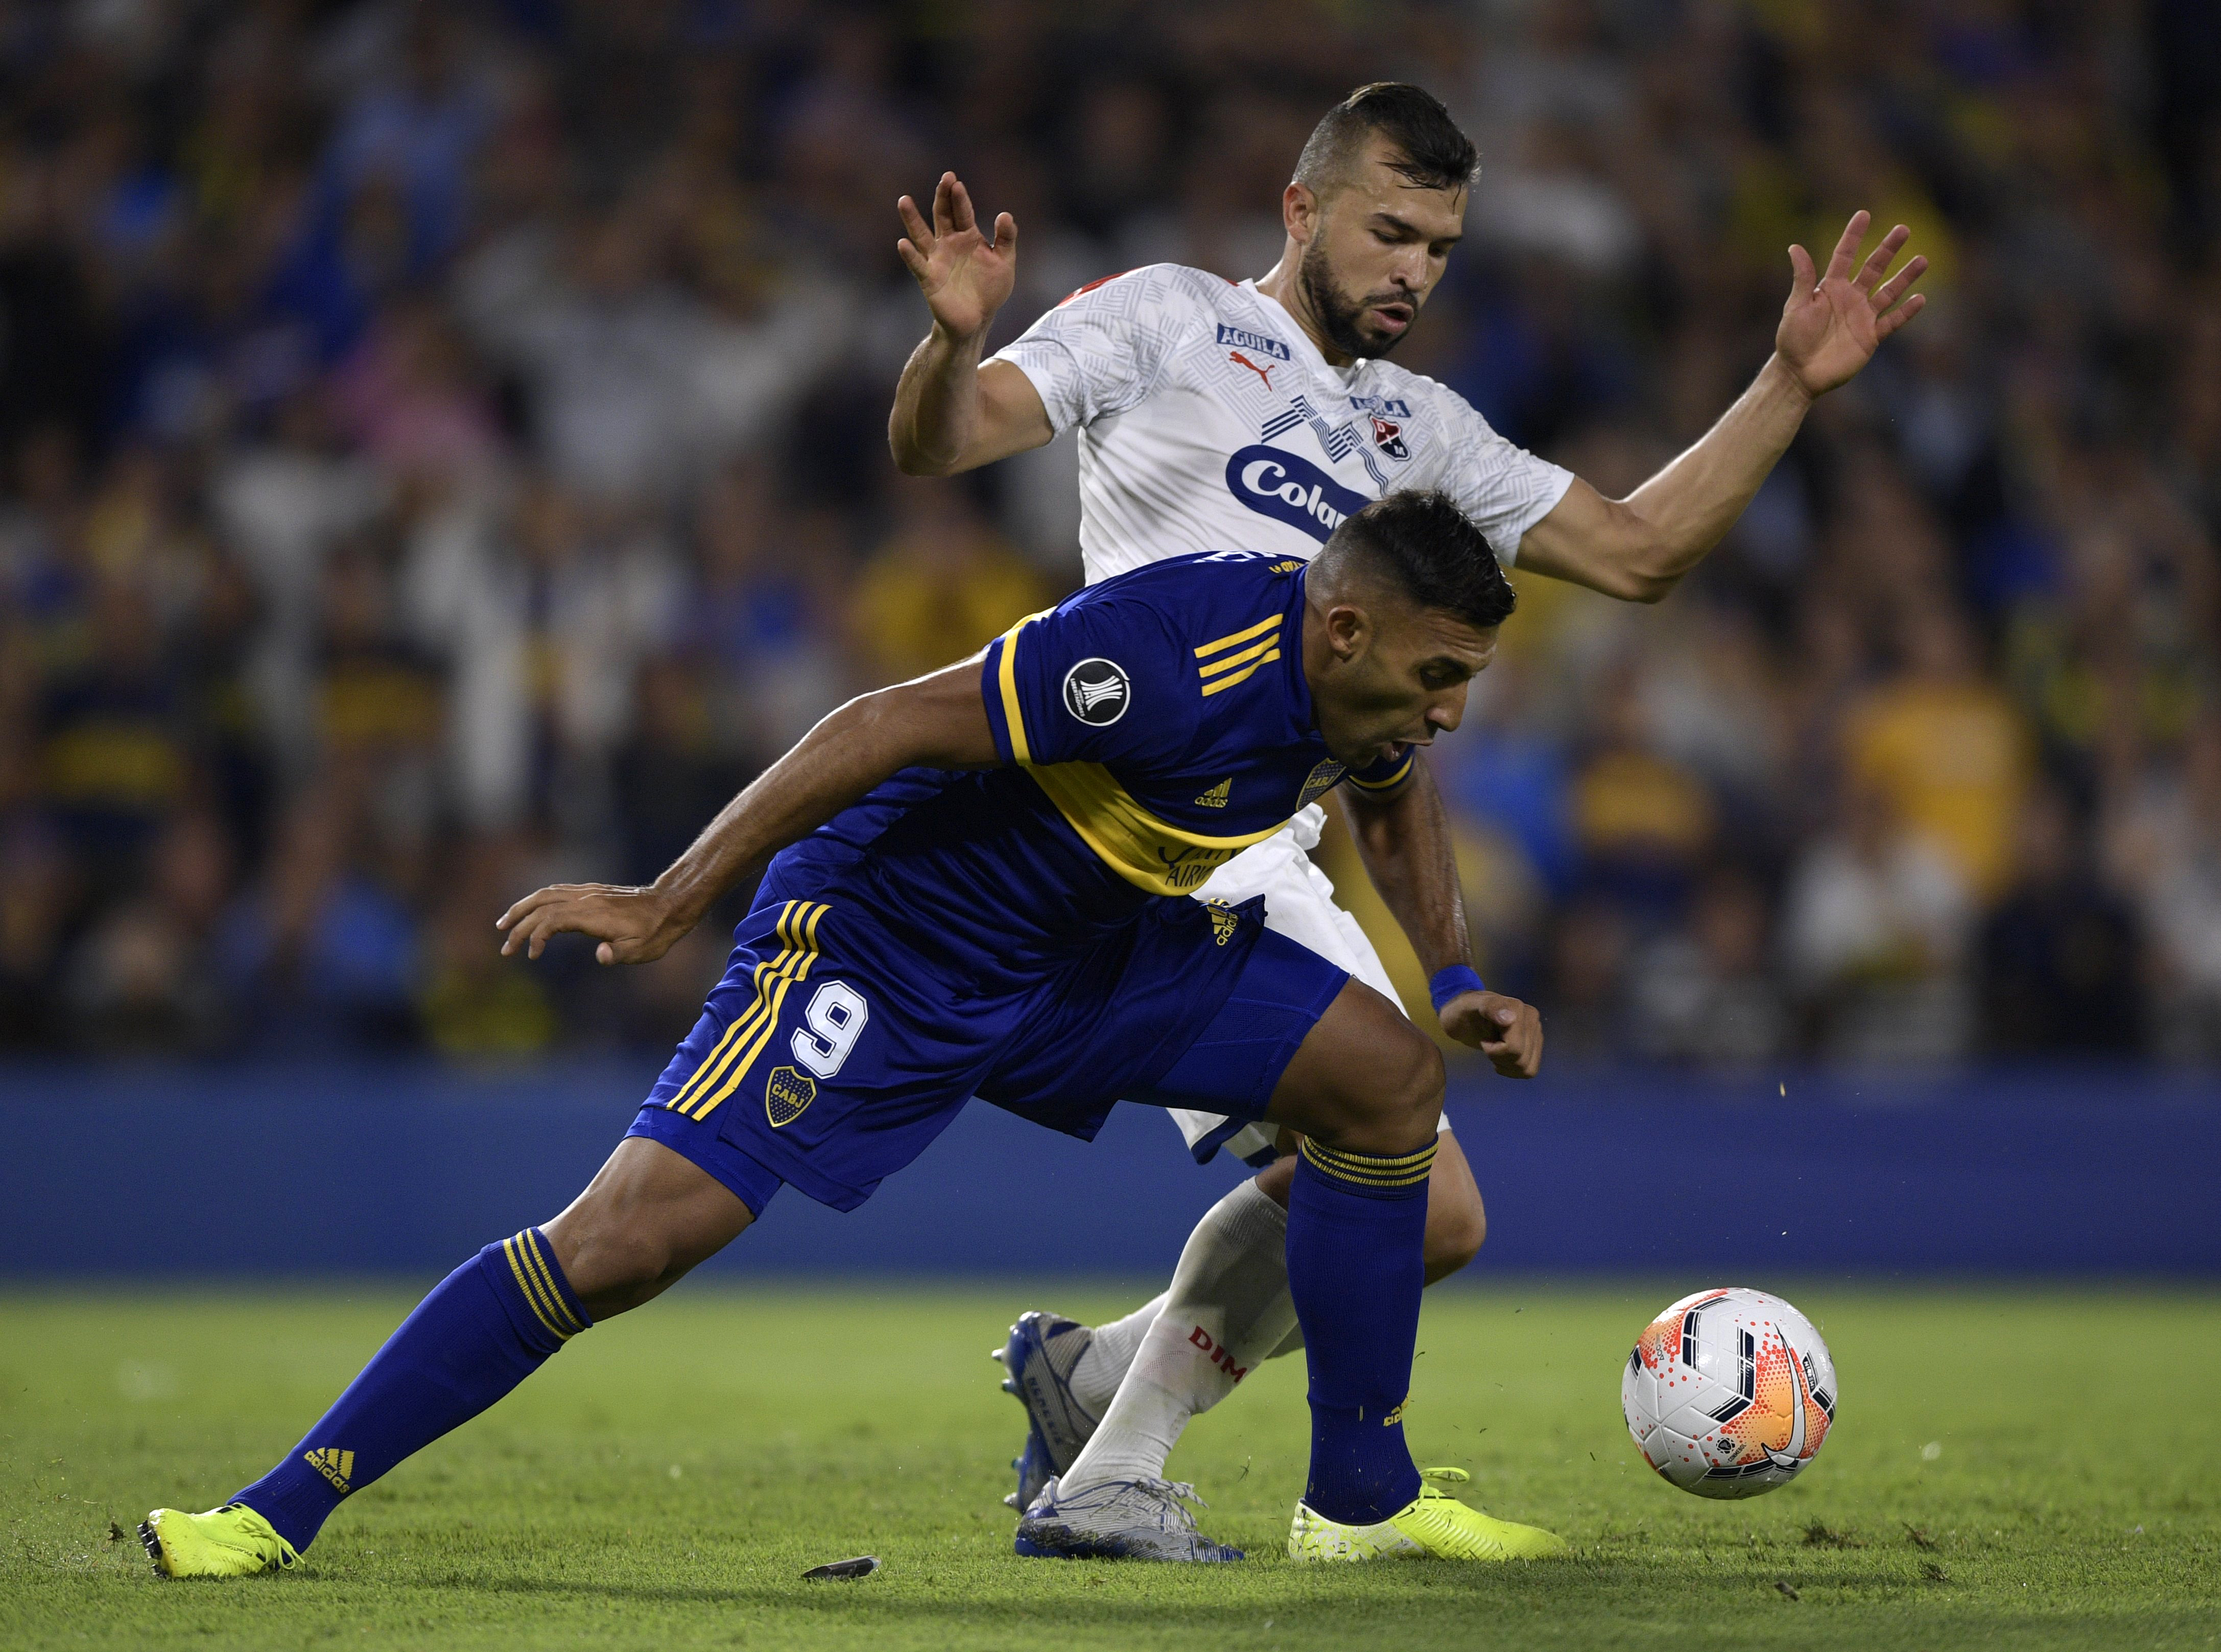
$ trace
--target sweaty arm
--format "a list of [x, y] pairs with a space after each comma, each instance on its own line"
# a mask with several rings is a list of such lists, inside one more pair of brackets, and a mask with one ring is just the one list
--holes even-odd
[[[1470, 942], [1448, 814], [1423, 754], [1413, 752], [1405, 775], [1377, 787], [1354, 775], [1340, 790], [1347, 823], [1374, 886], [1406, 936], [1430, 979], [1452, 965], [1471, 966]], [[1443, 1003], [1438, 1016], [1446, 1034], [1486, 1054], [1500, 1074], [1531, 1078], [1539, 1067], [1543, 1037], [1537, 1011], [1519, 1000], [1485, 991], [1462, 992]]]
[[1869, 220], [1863, 211], [1851, 218], [1824, 275], [1816, 278], [1811, 260], [1801, 246], [1789, 248], [1793, 281], [1776, 335], [1776, 350], [1753, 383], [1705, 435], [1624, 500], [1609, 500], [1578, 479], [1518, 542], [1518, 566], [1630, 600], [1660, 601], [1725, 535], [1792, 441], [1814, 399], [1861, 372], [1881, 341], [1918, 313], [1925, 297], [1910, 290], [1928, 263], [1917, 255], [1886, 282], [1881, 278], [1910, 235], [1902, 224], [1889, 232], [1854, 275], [1853, 266]]
[[980, 664], [976, 657], [929, 676], [865, 695], [835, 710], [724, 808], [680, 857], [650, 885], [560, 885], [542, 888], [516, 904], [497, 921], [505, 956], [522, 948], [536, 959], [552, 935], [572, 930], [597, 938], [597, 960], [604, 964], [651, 962], [686, 934], [721, 895], [766, 865], [779, 850], [803, 838], [904, 767], [985, 768], [1000, 761], [980, 691]]

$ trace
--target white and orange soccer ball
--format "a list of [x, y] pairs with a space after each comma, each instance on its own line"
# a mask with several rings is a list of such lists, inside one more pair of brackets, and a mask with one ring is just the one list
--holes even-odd
[[1631, 1436], [1649, 1464], [1674, 1486], [1701, 1496], [1726, 1499], [1757, 1495], [1788, 1483], [1815, 1458], [1829, 1431], [1836, 1405], [1836, 1379], [1828, 1347], [1811, 1322], [1785, 1300], [1755, 1290], [1738, 1287], [1699, 1292], [1672, 1305], [1644, 1330], [1628, 1360], [1622, 1383], [1623, 1413]]

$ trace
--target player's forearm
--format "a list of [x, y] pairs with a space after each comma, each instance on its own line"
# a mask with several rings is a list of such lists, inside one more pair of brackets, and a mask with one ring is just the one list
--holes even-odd
[[984, 338], [953, 336], [936, 323], [913, 352], [898, 382], [889, 424], [890, 447], [898, 469], [910, 475], [942, 476], [959, 471], [978, 429], [980, 416], [979, 369]]
[[1630, 495], [1625, 504], [1651, 529], [1650, 573], [1676, 580], [1689, 571], [1725, 536], [1794, 439], [1812, 401], [1779, 357], [1770, 360], [1752, 384], [1703, 437]]
[[1454, 839], [1447, 811], [1422, 755], [1409, 785], [1387, 799], [1375, 799], [1356, 792], [1345, 792], [1347, 823], [1372, 882], [1411, 943], [1429, 977], [1450, 965], [1471, 962], [1470, 942], [1455, 860]]
[[653, 886], [677, 919], [690, 928], [724, 893], [767, 864], [773, 855], [822, 826], [902, 769], [913, 767], [979, 767], [997, 760], [993, 740], [978, 691], [976, 660], [922, 679], [860, 697], [827, 716], [798, 743], [731, 801]]
[[1583, 585], [1624, 600], [1660, 601], [1724, 537], [1793, 440], [1812, 399], [1777, 356], [1705, 435], [1622, 501], [1607, 500], [1579, 481], [1520, 543], [1521, 567]]

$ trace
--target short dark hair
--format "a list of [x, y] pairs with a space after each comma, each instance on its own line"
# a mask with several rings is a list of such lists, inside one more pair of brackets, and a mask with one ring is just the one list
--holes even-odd
[[1317, 559], [1333, 578], [1347, 569], [1386, 576], [1418, 606], [1446, 612], [1480, 630], [1496, 628], [1515, 610], [1516, 594], [1481, 531], [1446, 494], [1433, 490], [1392, 492], [1346, 518], [1336, 529]]
[[1382, 82], [1361, 85], [1318, 122], [1300, 154], [1294, 177], [1321, 194], [1348, 171], [1364, 141], [1376, 132], [1390, 140], [1401, 158], [1388, 164], [1414, 187], [1441, 190], [1466, 189], [1478, 174], [1479, 152], [1439, 100], [1423, 88], [1408, 83]]

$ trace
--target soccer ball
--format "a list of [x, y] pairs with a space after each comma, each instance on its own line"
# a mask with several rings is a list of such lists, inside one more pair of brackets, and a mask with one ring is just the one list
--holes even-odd
[[1815, 1458], [1830, 1428], [1836, 1402], [1836, 1378], [1827, 1346], [1813, 1325], [1786, 1301], [1755, 1290], [1737, 1287], [1699, 1292], [1674, 1303], [1644, 1330], [1630, 1356], [1621, 1381], [1623, 1413], [1631, 1436], [1648, 1462], [1672, 1485], [1704, 1497], [1739, 1499], [1771, 1491], [1796, 1477]]

